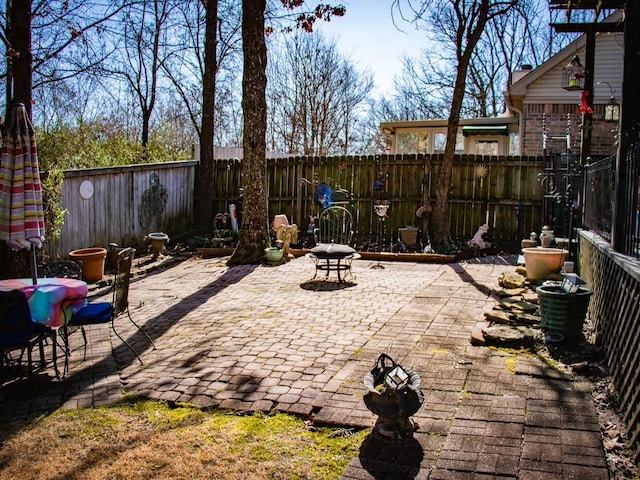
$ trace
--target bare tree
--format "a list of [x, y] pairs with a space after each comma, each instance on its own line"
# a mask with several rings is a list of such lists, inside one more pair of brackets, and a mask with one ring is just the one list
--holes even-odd
[[422, 61], [409, 57], [403, 57], [403, 74], [394, 82], [397, 95], [391, 100], [387, 100], [387, 107], [393, 110], [395, 118], [399, 120], [413, 120], [442, 118], [443, 113], [448, 111], [450, 104], [450, 91], [452, 87], [452, 76], [448, 70], [449, 60], [441, 58], [442, 53], [436, 52], [435, 49], [424, 49]]
[[147, 0], [127, 8], [122, 21], [124, 29], [123, 47], [119, 52], [119, 59], [118, 64], [114, 66], [113, 73], [124, 80], [136, 99], [140, 110], [141, 126], [141, 142], [146, 160], [148, 156], [146, 152], [149, 141], [151, 117], [157, 100], [162, 64], [172, 47], [169, 42], [167, 34], [171, 12], [176, 4], [176, 0]]
[[[236, 141], [238, 135], [236, 122], [229, 121], [232, 115], [231, 111], [237, 108], [239, 77], [238, 73], [241, 69], [240, 9], [237, 0], [218, 0], [216, 9], [217, 15], [213, 20], [206, 16], [213, 8], [208, 0], [201, 0], [197, 2], [185, 2], [177, 6], [180, 18], [174, 28], [174, 33], [181, 48], [173, 50], [163, 62], [162, 66], [176, 93], [183, 101], [189, 113], [189, 117], [200, 138], [201, 118], [203, 103], [203, 81], [207, 64], [206, 57], [214, 67], [216, 128], [214, 132], [214, 143], [230, 143]], [[207, 48], [214, 48], [212, 43], [215, 39], [215, 50], [207, 57]]]
[[202, 104], [201, 127], [199, 132], [200, 144], [200, 163], [195, 180], [194, 203], [194, 211], [198, 213], [195, 220], [195, 228], [201, 233], [208, 233], [213, 223], [214, 215], [212, 204], [209, 197], [212, 195], [211, 188], [214, 178], [214, 149], [213, 141], [214, 135], [215, 107], [216, 73], [218, 65], [217, 58], [217, 48], [218, 0], [205, 0], [205, 28], [204, 67], [202, 77]]
[[335, 42], [327, 42], [323, 36], [317, 33], [311, 34], [299, 33], [293, 36], [288, 36], [277, 51], [274, 44], [270, 48], [276, 52], [270, 65], [268, 97], [270, 106], [270, 144], [275, 148], [291, 153], [307, 155], [328, 155], [348, 152], [350, 144], [353, 140], [352, 133], [358, 118], [358, 111], [363, 105], [373, 86], [372, 75], [368, 72], [358, 72], [351, 62], [340, 55]]
[[[266, 71], [267, 65], [267, 50], [265, 36], [270, 30], [265, 28], [266, 0], [243, 0], [242, 31], [244, 60], [242, 105], [244, 114], [243, 143], [244, 154], [242, 171], [243, 179], [243, 216], [238, 245], [227, 264], [234, 265], [258, 263], [264, 259], [264, 248], [268, 233], [266, 170], [266, 141], [267, 119], [266, 93], [267, 81]], [[296, 25], [307, 31], [312, 31], [314, 22], [318, 19], [344, 14], [344, 7], [319, 4], [313, 12], [299, 14], [296, 18]], [[305, 5], [303, 0], [281, 0], [282, 7], [291, 11]]]
[[[9, 104], [17, 91], [22, 102], [30, 109], [32, 97], [32, 89], [41, 89], [84, 73], [100, 73], [103, 60], [113, 51], [110, 27], [124, 8], [138, 0], [44, 0], [7, 1], [5, 5], [0, 5], [0, 45], [4, 48], [3, 57], [10, 60], [0, 75], [5, 81], [0, 90], [4, 87], [4, 99]], [[9, 21], [12, 15], [19, 15], [23, 20]], [[25, 64], [29, 64], [29, 71], [23, 69]], [[14, 85], [17, 90], [11, 91]]]
[[265, 256], [263, 251], [268, 233], [267, 226], [266, 149], [267, 108], [265, 94], [267, 83], [266, 69], [267, 65], [267, 49], [265, 39], [265, 18], [266, 0], [243, 0], [242, 27], [244, 62], [242, 107], [244, 115], [243, 156], [243, 214], [238, 246], [227, 263], [231, 265], [258, 263]]
[[518, 4], [517, 0], [439, 0], [435, 2], [429, 2], [422, 0], [394, 0], [394, 5], [398, 10], [407, 5], [414, 16], [415, 21], [430, 23], [434, 38], [444, 46], [450, 45], [454, 69], [452, 94], [448, 117], [447, 136], [443, 164], [439, 172], [436, 183], [436, 201], [434, 212], [433, 241], [438, 244], [448, 245], [452, 243], [450, 231], [449, 196], [456, 140], [468, 79], [469, 67], [476, 48], [488, 23], [495, 17], [506, 14]]

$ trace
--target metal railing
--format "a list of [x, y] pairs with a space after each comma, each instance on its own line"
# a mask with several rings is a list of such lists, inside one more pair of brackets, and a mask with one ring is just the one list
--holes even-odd
[[640, 176], [640, 140], [636, 140], [629, 145], [624, 164], [626, 183], [625, 192], [616, 193], [615, 186], [616, 178], [615, 174], [616, 162], [616, 156], [611, 156], [594, 162], [587, 166], [585, 173], [584, 226], [593, 231], [611, 243], [614, 224], [614, 211], [622, 219], [616, 224], [621, 225], [620, 230], [615, 232], [616, 238], [623, 239], [615, 245], [622, 245], [622, 249], [616, 249], [620, 253], [640, 259], [640, 200], [639, 196]]
[[627, 151], [625, 164], [626, 172], [626, 180], [627, 187], [623, 197], [622, 205], [617, 205], [617, 212], [623, 216], [624, 228], [622, 235], [624, 249], [624, 253], [632, 256], [636, 258], [640, 258], [640, 200], [639, 195], [640, 173], [640, 139], [636, 138], [629, 146]]
[[615, 182], [614, 171], [616, 156], [614, 155], [589, 164], [586, 170], [585, 187], [584, 212], [584, 226], [593, 231], [608, 241], [611, 242], [612, 224], [612, 218]]

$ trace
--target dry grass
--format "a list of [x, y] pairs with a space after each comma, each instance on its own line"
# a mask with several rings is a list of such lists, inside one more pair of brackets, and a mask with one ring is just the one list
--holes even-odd
[[348, 433], [327, 428], [309, 429], [301, 419], [283, 414], [266, 415], [262, 414], [242, 415], [221, 411], [205, 411], [187, 406], [170, 407], [162, 402], [129, 399], [109, 407], [58, 412], [34, 421], [17, 421], [3, 427], [0, 436], [2, 447], [0, 454], [0, 479], [42, 480], [93, 479], [311, 479], [326, 479], [339, 478], [352, 458], [358, 455], [358, 450], [367, 432]]

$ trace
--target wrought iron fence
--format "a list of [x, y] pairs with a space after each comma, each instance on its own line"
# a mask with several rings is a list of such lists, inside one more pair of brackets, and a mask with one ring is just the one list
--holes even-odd
[[625, 230], [622, 234], [624, 249], [624, 253], [640, 259], [640, 139], [636, 138], [629, 146], [626, 157], [626, 170], [627, 188], [624, 194], [623, 205], [617, 205], [617, 212], [623, 216]]
[[585, 179], [586, 183], [585, 194], [584, 225], [608, 241], [612, 242], [613, 220], [614, 207], [617, 215], [621, 216], [621, 222], [616, 223], [621, 226], [621, 231], [616, 231], [616, 235], [622, 240], [620, 253], [640, 258], [640, 140], [636, 140], [629, 145], [624, 164], [626, 183], [626, 190], [620, 194], [616, 194], [615, 187], [615, 176], [616, 156], [611, 156], [595, 162], [588, 166]]
[[597, 161], [589, 165], [586, 172], [586, 185], [585, 192], [584, 225], [608, 241], [611, 242], [612, 224], [612, 208], [613, 204], [615, 180], [614, 175], [614, 169], [616, 157], [614, 155]]

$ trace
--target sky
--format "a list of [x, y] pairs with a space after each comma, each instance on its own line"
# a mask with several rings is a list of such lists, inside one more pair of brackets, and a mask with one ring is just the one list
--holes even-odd
[[375, 93], [382, 94], [393, 89], [393, 78], [401, 73], [402, 69], [401, 57], [405, 54], [410, 57], [419, 57], [421, 48], [426, 46], [424, 32], [416, 32], [414, 27], [399, 19], [395, 22], [401, 27], [403, 31], [394, 26], [391, 14], [392, 0], [342, 0], [338, 3], [345, 5], [347, 11], [344, 17], [335, 17], [329, 22], [317, 22], [314, 29], [335, 40], [341, 53], [352, 60], [359, 70], [369, 70], [374, 75]]

